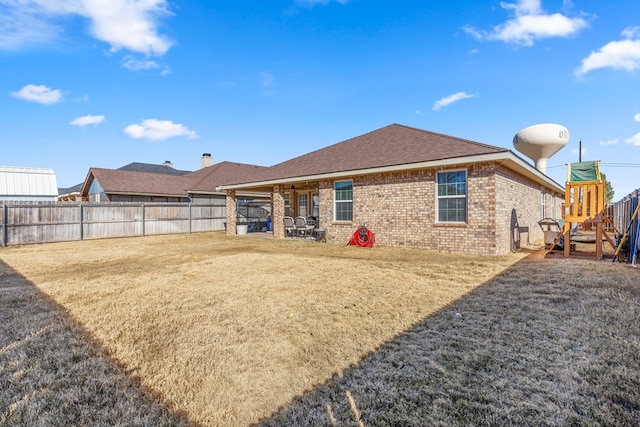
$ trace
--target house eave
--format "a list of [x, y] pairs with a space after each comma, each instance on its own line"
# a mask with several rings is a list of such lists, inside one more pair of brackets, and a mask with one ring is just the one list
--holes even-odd
[[109, 191], [105, 191], [105, 194], [111, 195], [124, 196], [134, 196], [157, 197], [172, 197], [185, 198], [189, 196], [185, 193], [180, 194], [160, 193], [155, 193], [133, 192], [125, 192]]
[[[268, 197], [268, 192], [252, 191], [244, 191], [236, 193], [240, 196], [249, 197]], [[227, 192], [223, 191], [189, 191], [189, 194], [197, 195], [220, 196], [225, 196]]]
[[189, 190], [188, 192], [189, 194], [204, 195], [223, 195], [226, 194], [222, 191], [205, 191], [201, 190], [197, 191], [193, 190]]
[[545, 174], [541, 172], [525, 160], [510, 151], [508, 151], [509, 157], [504, 164], [504, 166], [519, 173], [524, 176], [532, 180], [558, 192], [564, 194], [566, 188]]
[[454, 167], [463, 164], [485, 162], [499, 162], [507, 168], [515, 171], [537, 183], [564, 194], [564, 188], [552, 179], [536, 169], [530, 164], [510, 151], [502, 152], [422, 162], [373, 168], [318, 174], [297, 176], [254, 182], [218, 186], [216, 190], [220, 191], [229, 190], [237, 190], [260, 187], [266, 187], [302, 181], [314, 181], [322, 179], [337, 179], [370, 174], [385, 173], [421, 169]]

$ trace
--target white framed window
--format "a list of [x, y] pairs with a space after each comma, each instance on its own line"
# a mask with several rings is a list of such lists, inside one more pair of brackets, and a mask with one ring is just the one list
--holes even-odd
[[334, 218], [336, 222], [340, 221], [349, 222], [353, 220], [353, 184], [351, 180], [347, 181], [336, 181], [334, 184]]
[[437, 215], [437, 222], [450, 223], [467, 223], [467, 174], [466, 170], [457, 170], [453, 171], [438, 172], [436, 176], [437, 193], [437, 201], [436, 205]]
[[540, 214], [541, 219], [544, 219], [545, 217], [545, 199], [546, 197], [545, 190], [543, 187], [541, 190], [540, 209], [541, 209]]

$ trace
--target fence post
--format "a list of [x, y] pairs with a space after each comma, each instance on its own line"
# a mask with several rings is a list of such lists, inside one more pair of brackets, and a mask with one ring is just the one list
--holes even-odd
[[145, 204], [143, 203], [141, 204], [142, 212], [142, 235], [144, 238], [145, 234]]
[[8, 207], [4, 202], [2, 206], [3, 207], [2, 218], [2, 247], [6, 247], [7, 243], [7, 225]]
[[192, 205], [193, 204], [189, 203], [189, 234], [192, 234]]
[[80, 203], [79, 208], [79, 213], [80, 217], [79, 222], [80, 230], [80, 241], [84, 240], [83, 239], [83, 207], [82, 203]]

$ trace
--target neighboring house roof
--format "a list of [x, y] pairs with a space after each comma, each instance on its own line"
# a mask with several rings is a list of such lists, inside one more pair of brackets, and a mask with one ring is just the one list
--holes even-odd
[[335, 178], [360, 174], [441, 166], [448, 166], [472, 162], [497, 160], [504, 161], [505, 165], [534, 180], [559, 191], [565, 191], [561, 186], [508, 149], [396, 124], [388, 126], [306, 154], [273, 166], [249, 179], [240, 179], [220, 187], [220, 189], [237, 189], [296, 181], [310, 180], [330, 177]]
[[48, 198], [53, 197], [57, 197], [58, 193], [56, 175], [52, 169], [44, 168], [16, 167], [0, 166], [0, 196], [6, 199], [13, 197], [28, 198], [32, 199], [42, 197]]
[[71, 187], [63, 188], [58, 188], [58, 193], [59, 195], [75, 193], [79, 193], [82, 189], [83, 183], [81, 183], [75, 185]]
[[186, 197], [187, 195], [182, 177], [174, 175], [111, 169], [91, 168], [83, 186], [81, 191], [82, 195], [87, 195], [93, 179], [97, 180], [104, 192], [110, 194], [143, 195]]
[[179, 170], [165, 164], [160, 165], [154, 164], [142, 163], [134, 162], [121, 167], [117, 169], [124, 170], [141, 172], [156, 173], [175, 175], [184, 175], [192, 172], [191, 171]]
[[82, 195], [87, 196], [93, 179], [97, 180], [104, 192], [109, 194], [159, 196], [187, 197], [189, 193], [212, 194], [222, 194], [216, 191], [216, 187], [232, 180], [238, 180], [247, 175], [252, 175], [266, 167], [229, 162], [222, 162], [193, 172], [180, 175], [173, 175], [162, 173], [141, 172], [121, 169], [115, 170], [111, 169], [91, 168], [81, 190]]
[[[179, 176], [191, 173], [190, 171], [178, 170], [165, 164], [160, 165], [136, 162], [133, 162], [119, 168], [118, 170], [134, 171], [141, 172], [165, 174]], [[67, 195], [81, 192], [84, 185], [84, 181], [71, 187], [58, 189], [58, 195]]]

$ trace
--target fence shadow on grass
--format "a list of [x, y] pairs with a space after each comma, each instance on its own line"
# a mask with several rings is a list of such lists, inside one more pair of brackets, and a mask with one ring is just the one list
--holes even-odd
[[0, 426], [97, 425], [126, 425], [181, 426], [192, 425], [185, 416], [177, 413], [155, 396], [143, 389], [135, 379], [128, 377], [95, 340], [57, 304], [26, 279], [0, 260]]
[[[469, 295], [452, 303], [385, 344], [346, 371], [294, 400], [267, 419], [261, 421], [260, 426], [316, 426], [533, 425], [640, 425], [640, 362], [637, 355], [640, 332], [640, 289], [638, 272], [619, 265], [581, 261], [544, 260], [539, 258], [523, 260]], [[579, 276], [578, 271], [591, 271], [588, 275]], [[569, 263], [578, 270], [568, 270]]]

